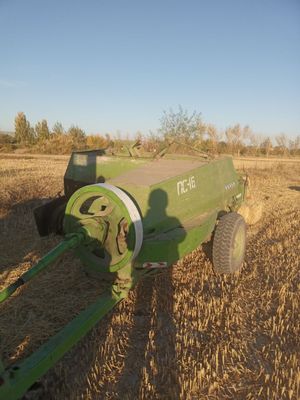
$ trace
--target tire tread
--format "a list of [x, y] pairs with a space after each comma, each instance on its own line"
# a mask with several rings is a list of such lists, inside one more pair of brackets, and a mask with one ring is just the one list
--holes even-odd
[[227, 274], [231, 273], [236, 272], [233, 265], [233, 261], [231, 255], [231, 250], [232, 242], [234, 238], [234, 232], [236, 228], [239, 224], [245, 224], [243, 217], [239, 214], [235, 212], [231, 212], [221, 217], [215, 231], [213, 243], [213, 263], [215, 270], [219, 273], [223, 273]]

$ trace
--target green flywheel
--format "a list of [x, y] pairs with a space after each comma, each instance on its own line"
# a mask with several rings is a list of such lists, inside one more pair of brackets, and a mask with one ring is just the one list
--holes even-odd
[[102, 241], [94, 240], [87, 244], [83, 244], [75, 250], [77, 254], [85, 266], [99, 272], [114, 272], [123, 267], [136, 257], [141, 247], [143, 240], [143, 228], [140, 213], [136, 206], [129, 196], [122, 190], [112, 185], [104, 183], [85, 186], [81, 188], [74, 193], [69, 200], [66, 209], [64, 220], [64, 230], [66, 234], [77, 231], [81, 227], [86, 227], [97, 236], [97, 230], [106, 230]]

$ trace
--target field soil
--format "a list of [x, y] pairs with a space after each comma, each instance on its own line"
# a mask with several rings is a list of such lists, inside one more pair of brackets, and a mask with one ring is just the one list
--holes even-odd
[[[210, 260], [210, 245], [205, 245], [197, 249], [162, 275], [142, 282], [53, 368], [43, 377], [35, 392], [26, 398], [61, 399], [240, 399], [282, 399], [297, 400], [300, 396], [300, 162], [279, 161], [261, 164], [256, 160], [235, 160], [236, 166], [249, 175], [251, 200], [263, 206], [263, 215], [259, 222], [249, 227], [246, 260], [240, 273], [230, 276], [216, 275]], [[100, 282], [87, 277], [78, 260], [71, 253], [64, 256], [43, 273], [19, 290], [7, 301], [0, 305], [0, 354], [5, 364], [16, 362], [29, 354], [48, 338], [55, 333], [97, 297], [103, 288]], [[34, 207], [63, 190], [63, 178], [68, 158], [59, 156], [0, 155], [0, 290], [16, 279], [59, 241], [57, 237], [39, 238], [32, 213]]]

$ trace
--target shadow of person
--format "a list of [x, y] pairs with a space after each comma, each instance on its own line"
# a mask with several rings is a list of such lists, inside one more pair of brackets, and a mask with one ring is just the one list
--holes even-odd
[[42, 245], [40, 249], [36, 249], [40, 243], [38, 234], [32, 216], [33, 209], [37, 206], [41, 204], [43, 200], [39, 198], [34, 198], [15, 204], [6, 209], [4, 214], [0, 218], [0, 233], [1, 237], [0, 246], [0, 272], [1, 282], [5, 281], [10, 271], [16, 267], [21, 262], [27, 259], [33, 251], [37, 251], [38, 253], [43, 249]]
[[[129, 334], [128, 349], [124, 367], [116, 388], [116, 393], [122, 393], [122, 398], [129, 399], [149, 398], [170, 399], [176, 399], [180, 397], [180, 385], [178, 375], [178, 362], [176, 354], [176, 328], [174, 318], [174, 286], [172, 276], [172, 267], [168, 267], [158, 275], [147, 278], [138, 283], [135, 293], [135, 303], [133, 315], [133, 327]], [[168, 236], [161, 240], [167, 240], [171, 246], [166, 247], [165, 259], [157, 260], [157, 256], [153, 253], [153, 260], [158, 261], [169, 261], [174, 262], [180, 258], [178, 246], [179, 242], [172, 238], [172, 232], [177, 229], [183, 229], [178, 218], [167, 215], [168, 203], [168, 195], [163, 189], [156, 189], [149, 195], [148, 210], [143, 219], [144, 232], [149, 232], [157, 240], [160, 234], [164, 233]], [[185, 234], [181, 236], [181, 242], [184, 238]]]

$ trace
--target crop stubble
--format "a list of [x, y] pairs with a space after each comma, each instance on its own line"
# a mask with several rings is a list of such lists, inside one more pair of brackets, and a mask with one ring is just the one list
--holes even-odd
[[[246, 168], [251, 180], [251, 195], [257, 201], [263, 203], [264, 211], [261, 221], [248, 229], [248, 243], [246, 261], [241, 272], [233, 276], [221, 276], [214, 273], [208, 257], [209, 246], [197, 249], [165, 274], [143, 282], [103, 320], [42, 379], [43, 399], [273, 399], [297, 399], [300, 395], [299, 325], [300, 253], [300, 164], [274, 165], [270, 168], [251, 168], [251, 162]], [[77, 260], [70, 253], [19, 291], [0, 308], [0, 352], [8, 363], [27, 355], [97, 297], [102, 288], [98, 283], [86, 277]], [[0, 161], [0, 227], [1, 231], [0, 252], [0, 288], [8, 284], [28, 268], [59, 240], [55, 238], [39, 239], [33, 222], [32, 209], [44, 198], [53, 196], [62, 189], [62, 178], [66, 165], [66, 159], [42, 158], [6, 158]]]

